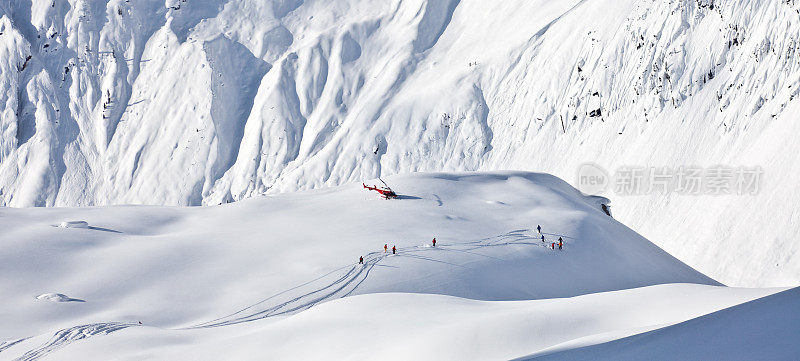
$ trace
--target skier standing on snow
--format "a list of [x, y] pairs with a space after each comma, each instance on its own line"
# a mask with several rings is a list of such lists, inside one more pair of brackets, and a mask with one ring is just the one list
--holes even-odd
[[551, 243], [551, 247], [554, 251], [555, 247], [555, 242]]
[[363, 264], [363, 256], [360, 256], [359, 263], [359, 264]]
[[384, 253], [388, 252], [388, 244], [385, 244], [384, 247]]
[[393, 254], [396, 254], [396, 247], [394, 246], [393, 245], [392, 250]]
[[563, 242], [562, 238], [560, 237], [559, 236], [559, 240], [558, 247], [559, 245], [559, 250], [562, 250]]
[[540, 234], [541, 232], [541, 226], [539, 225], [537, 225], [537, 230]]
[[541, 237], [542, 242], [545, 242], [545, 237], [543, 234]]
[[432, 241], [432, 246], [435, 247], [436, 245], [436, 238], [434, 237]]

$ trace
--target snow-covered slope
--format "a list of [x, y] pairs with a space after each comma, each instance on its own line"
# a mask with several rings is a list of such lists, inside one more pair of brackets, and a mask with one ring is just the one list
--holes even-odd
[[[484, 316], [493, 319], [520, 318], [516, 326], [553, 328], [554, 334], [533, 343], [506, 341], [517, 344], [512, 351], [486, 344], [487, 357], [523, 356], [554, 345], [599, 334], [593, 343], [608, 341], [704, 314], [779, 291], [775, 289], [729, 289], [698, 273], [601, 211], [602, 198], [582, 195], [559, 178], [539, 173], [504, 172], [500, 173], [438, 173], [387, 177], [401, 198], [387, 201], [356, 184], [291, 194], [257, 197], [232, 204], [202, 208], [135, 206], [116, 207], [1, 209], [0, 217], [0, 289], [5, 290], [0, 302], [0, 358], [86, 359], [84, 352], [114, 354], [105, 342], [119, 343], [120, 357], [129, 352], [165, 359], [170, 352], [189, 354], [180, 345], [207, 345], [210, 359], [229, 348], [216, 342], [250, 345], [240, 352], [257, 357], [268, 344], [252, 340], [262, 333], [290, 335], [297, 340], [311, 339], [289, 330], [322, 333], [359, 313], [366, 322], [380, 322], [380, 313], [395, 311], [384, 327], [403, 329], [397, 322], [429, 320], [430, 315], [452, 313], [441, 321], [453, 328], [461, 316], [480, 326]], [[298, 344], [286, 343], [268, 354], [278, 356], [299, 352]], [[466, 338], [454, 338], [444, 352], [455, 359], [461, 354], [449, 351]], [[87, 228], [59, 227], [65, 221], [86, 221]], [[392, 292], [392, 294], [347, 298], [329, 305], [325, 302], [353, 295]], [[372, 327], [352, 325], [341, 337]], [[361, 355], [348, 346], [336, 351], [343, 355]], [[564, 250], [552, 249], [559, 236], [564, 240]], [[597, 295], [579, 296], [636, 287], [644, 288]], [[101, 341], [108, 332], [123, 338]], [[427, 296], [402, 295], [397, 292], [431, 294]], [[376, 347], [392, 340], [387, 338], [369, 347]], [[317, 354], [328, 347], [305, 350]], [[501, 332], [514, 333], [516, 325]], [[427, 345], [427, 336], [416, 341]]]
[[800, 287], [789, 290], [678, 324], [653, 331], [602, 344], [555, 353], [547, 354], [543, 357], [531, 357], [531, 359], [595, 360], [599, 358], [620, 360], [663, 359], [699, 359], [751, 360], [755, 359], [786, 360], [796, 359], [800, 352], [800, 345], [797, 341], [797, 336], [800, 332], [800, 315], [797, 311], [800, 307]]
[[[396, 360], [506, 360], [539, 352], [546, 353], [554, 349], [583, 351], [609, 340], [617, 340], [629, 335], [647, 337], [649, 329], [661, 333], [671, 329], [663, 327], [776, 292], [768, 289], [742, 289], [682, 284], [657, 286], [569, 298], [532, 301], [477, 301], [438, 295], [400, 294], [380, 294], [357, 296], [329, 302], [286, 319], [271, 323], [242, 325], [232, 329], [222, 328], [185, 331], [173, 331], [144, 326], [128, 328], [85, 342], [75, 342], [53, 354], [54, 359], [128, 359], [257, 360], [265, 358], [287, 360], [329, 359]], [[737, 336], [762, 331], [770, 332], [754, 335], [758, 341], [738, 336], [736, 342], [726, 342], [727, 329], [676, 325], [692, 333], [691, 344], [701, 346], [679, 349], [680, 353], [660, 353], [658, 348], [632, 348], [633, 359], [714, 359], [714, 351], [728, 360], [750, 360], [755, 359], [790, 360], [800, 352], [791, 335], [799, 329], [796, 322], [797, 311], [788, 307], [798, 305], [796, 291], [794, 296], [784, 298], [780, 308], [774, 309], [765, 304], [737, 312], [728, 321]], [[773, 324], [739, 322], [746, 319], [770, 320], [780, 317], [780, 311], [789, 311], [791, 316]], [[588, 351], [586, 359], [619, 360], [613, 352], [600, 354]], [[47, 341], [47, 337], [39, 337], [17, 345], [32, 347]], [[702, 343], [710, 338], [716, 342], [714, 350], [702, 347]], [[567, 357], [548, 353], [551, 358], [574, 359], [569, 351], [564, 351]], [[733, 353], [747, 347], [747, 353]], [[703, 323], [702, 319], [686, 323]]]
[[[76, 324], [89, 315], [103, 319], [138, 319], [170, 328], [210, 320], [267, 297], [302, 284], [302, 286], [219, 322], [255, 315], [291, 312], [294, 306], [307, 307], [317, 301], [349, 294], [384, 292], [424, 292], [487, 300], [514, 300], [561, 297], [664, 283], [684, 282], [718, 284], [680, 262], [601, 211], [596, 197], [586, 197], [564, 182], [550, 175], [528, 173], [458, 174], [441, 173], [391, 177], [387, 179], [404, 198], [387, 202], [358, 184], [301, 193], [260, 197], [222, 206], [195, 208], [126, 206], [106, 208], [2, 209], [0, 220], [2, 246], [0, 250], [0, 288], [9, 291], [0, 310], [11, 329], [2, 331], [5, 338]], [[35, 302], [36, 295], [56, 292], [88, 302], [65, 305]], [[85, 220], [90, 228], [57, 228], [63, 220]], [[566, 244], [563, 252], [550, 249], [560, 236]], [[303, 295], [285, 307], [271, 308]], [[41, 313], [56, 308], [73, 312]], [[436, 249], [430, 247], [433, 236], [439, 241]], [[365, 265], [356, 265], [359, 256], [365, 256]], [[311, 292], [331, 284], [335, 285], [319, 293]], [[173, 309], [191, 298], [192, 304]], [[389, 255], [396, 244], [399, 255]], [[543, 234], [536, 233], [535, 226], [541, 225]]]
[[794, 1], [738, 0], [734, 1], [522, 0], [487, 3], [479, 0], [404, 1], [202, 0], [37, 0], [0, 3], [0, 203], [12, 206], [66, 206], [120, 204], [216, 204], [260, 194], [311, 188], [409, 171], [524, 169], [546, 171], [571, 181], [579, 164], [591, 160], [611, 170], [621, 165], [664, 166], [729, 164], [764, 167], [762, 191], [756, 196], [687, 197], [659, 195], [615, 198], [616, 216], [681, 259], [728, 283], [755, 285], [790, 285], [800, 281], [797, 201], [797, 115], [800, 86], [800, 4]]

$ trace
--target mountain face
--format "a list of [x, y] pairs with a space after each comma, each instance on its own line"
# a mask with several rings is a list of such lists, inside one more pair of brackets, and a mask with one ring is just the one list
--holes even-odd
[[759, 167], [762, 172], [759, 190], [742, 195], [685, 195], [655, 192], [634, 196], [612, 195], [615, 216], [677, 257], [722, 282], [740, 285], [785, 285], [800, 281], [800, 245], [792, 240], [800, 231], [797, 143], [800, 82], [800, 2], [751, 0], [720, 1], [620, 0], [407, 1], [199, 0], [21, 0], [0, 2], [0, 204], [13, 207], [129, 204], [214, 205], [263, 194], [321, 187], [398, 173], [425, 171], [524, 169], [544, 171], [572, 180], [581, 163], [593, 162], [612, 172], [623, 166], [664, 167], [701, 166]]

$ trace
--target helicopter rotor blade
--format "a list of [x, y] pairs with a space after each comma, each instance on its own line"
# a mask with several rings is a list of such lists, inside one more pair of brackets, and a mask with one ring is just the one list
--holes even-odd
[[391, 187], [387, 186], [389, 185], [379, 177], [378, 179], [387, 187], [387, 189], [391, 190]]

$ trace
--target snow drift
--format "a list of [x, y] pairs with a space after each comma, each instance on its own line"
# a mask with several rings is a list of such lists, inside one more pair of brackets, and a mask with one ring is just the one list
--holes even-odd
[[748, 360], [757, 359], [788, 360], [796, 358], [800, 353], [800, 346], [793, 335], [800, 333], [800, 316], [796, 311], [800, 305], [800, 287], [789, 290], [668, 327], [606, 343], [549, 354], [543, 357], [532, 357], [532, 359], [595, 360], [599, 358], [619, 360], [664, 359], [709, 359]]

